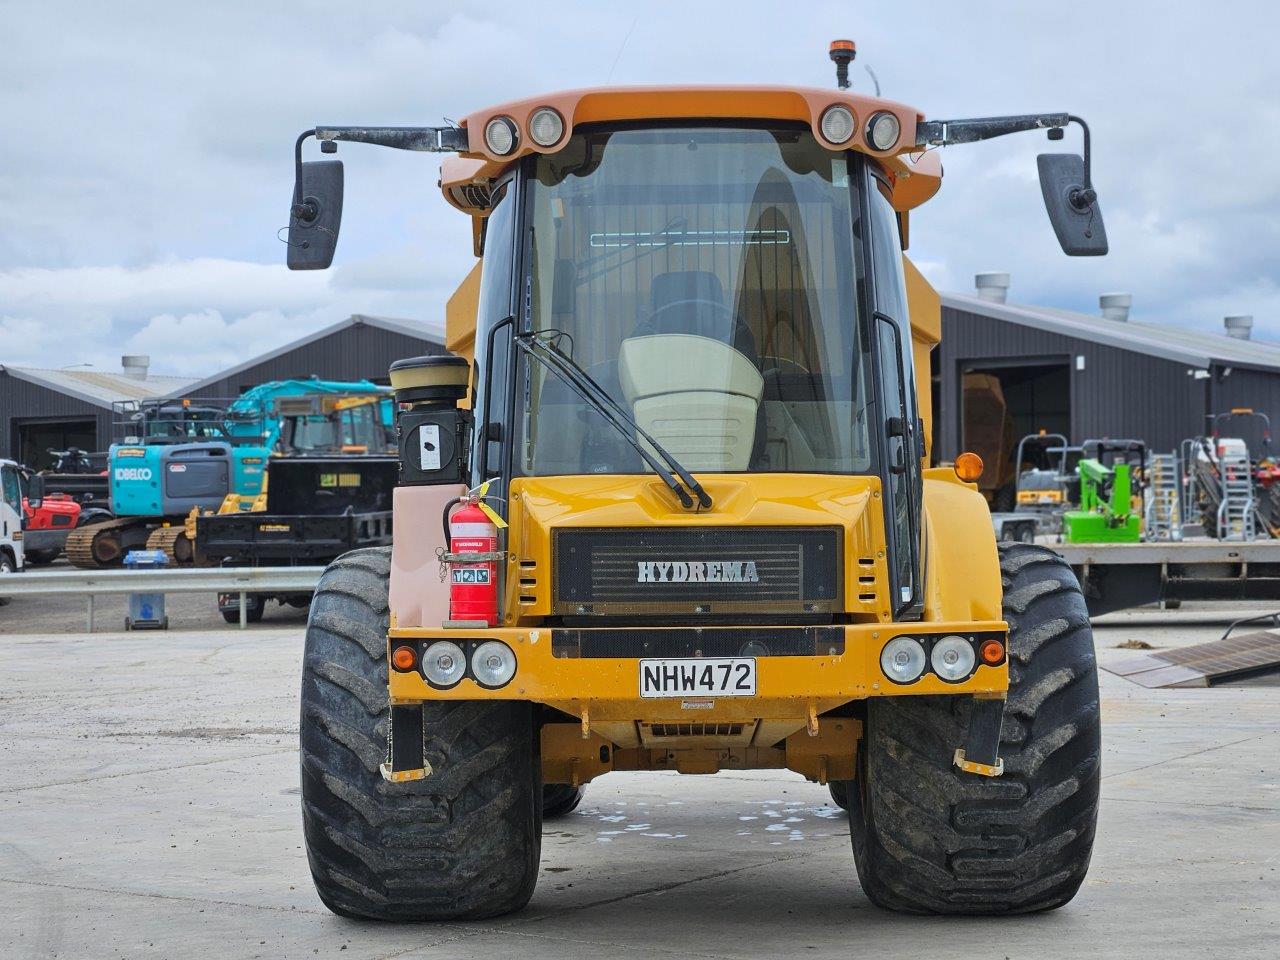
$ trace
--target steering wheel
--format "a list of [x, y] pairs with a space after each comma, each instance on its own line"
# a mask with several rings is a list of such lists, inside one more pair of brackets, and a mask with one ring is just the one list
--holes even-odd
[[690, 298], [670, 302], [654, 310], [649, 318], [652, 323], [658, 316], [667, 311], [680, 307], [691, 305], [710, 307], [721, 313], [725, 317], [730, 320], [736, 322], [737, 317], [734, 311], [721, 301], [698, 298]]

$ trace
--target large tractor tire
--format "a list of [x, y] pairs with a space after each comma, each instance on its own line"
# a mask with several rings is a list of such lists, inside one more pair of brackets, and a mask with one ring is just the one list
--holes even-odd
[[880, 907], [908, 913], [959, 914], [1017, 914], [1052, 909], [1071, 901], [1087, 872], [1095, 831], [1099, 795], [1101, 750], [1097, 674], [1090, 624], [1081, 590], [1068, 564], [1045, 548], [1019, 543], [999, 544], [1005, 616], [1010, 626], [1010, 686], [1001, 735], [1004, 775], [993, 779], [962, 772], [953, 765], [954, 750], [965, 741], [971, 697], [895, 697], [870, 700], [860, 779], [849, 792], [851, 833], [860, 882], [866, 895]]
[[305, 644], [300, 725], [303, 821], [308, 857], [317, 892], [329, 910], [349, 918], [400, 921], [480, 919], [523, 908], [532, 895], [539, 867], [541, 836], [541, 769], [531, 705], [519, 702], [439, 701], [425, 705], [424, 746], [432, 771], [424, 780], [398, 784], [384, 782], [379, 767], [386, 757], [388, 729], [387, 658], [389, 547], [352, 551], [331, 563], [320, 579], [310, 611]]
[[585, 786], [575, 787], [569, 784], [545, 784], [542, 789], [543, 819], [553, 819], [566, 816], [574, 811], [579, 805], [585, 793]]

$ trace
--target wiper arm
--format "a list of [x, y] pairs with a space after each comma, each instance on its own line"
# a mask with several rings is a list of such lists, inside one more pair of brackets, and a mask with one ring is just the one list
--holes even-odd
[[[518, 334], [514, 339], [518, 346], [553, 372], [593, 407], [610, 425], [614, 427], [672, 490], [687, 510], [695, 505], [688, 491], [693, 491], [701, 508], [708, 509], [713, 505], [712, 499], [700, 483], [681, 465], [677, 459], [635, 421], [633, 417], [585, 370], [562, 351], [538, 337], [536, 333]], [[653, 453], [637, 440], [634, 434], [638, 434], [652, 449]], [[677, 475], [684, 486], [675, 479]]]
[[713, 505], [713, 501], [701, 484], [673, 455], [635, 421], [633, 415], [614, 399], [590, 374], [556, 346], [538, 337], [538, 344], [545, 347], [553, 359], [575, 376], [595, 395], [597, 402], [606, 405], [617, 419], [641, 435], [670, 469], [696, 497], [701, 508], [708, 509]]

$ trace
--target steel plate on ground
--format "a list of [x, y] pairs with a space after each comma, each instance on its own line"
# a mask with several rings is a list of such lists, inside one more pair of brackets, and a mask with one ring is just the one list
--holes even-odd
[[1261, 631], [1181, 648], [1134, 657], [1109, 666], [1103, 665], [1103, 669], [1149, 688], [1206, 686], [1270, 671], [1280, 671], [1280, 633], [1273, 631]]

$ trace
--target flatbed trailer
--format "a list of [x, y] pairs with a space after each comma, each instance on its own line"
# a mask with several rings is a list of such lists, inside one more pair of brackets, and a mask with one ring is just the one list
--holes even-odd
[[[331, 516], [252, 513], [203, 516], [197, 519], [197, 538], [202, 556], [230, 567], [275, 567], [325, 564], [350, 550], [390, 545], [393, 513], [387, 510]], [[255, 593], [247, 596], [247, 619], [251, 622], [259, 621], [269, 600], [297, 607], [307, 606], [311, 600], [311, 592], [285, 594]], [[219, 610], [228, 622], [239, 621], [240, 596], [228, 593], [217, 596]]]
[[1149, 603], [1188, 600], [1280, 600], [1280, 540], [1220, 541], [1206, 539], [1128, 544], [1055, 544], [1050, 547], [1071, 565], [1083, 589], [1090, 614], [1095, 616]]
[[[203, 562], [228, 566], [288, 566], [325, 564], [352, 550], [388, 546], [392, 540], [391, 492], [398, 476], [399, 460], [393, 456], [360, 456], [282, 457], [269, 462], [266, 510], [205, 515], [195, 518], [195, 544]], [[261, 618], [266, 602], [272, 599], [294, 606], [307, 606], [311, 593], [301, 594], [252, 594], [247, 615], [252, 622]], [[229, 622], [239, 619], [239, 596], [219, 594], [218, 607]]]
[[313, 515], [276, 515], [268, 513], [248, 513], [202, 516], [197, 519], [198, 541], [205, 556], [222, 560], [224, 565], [247, 566], [251, 565], [272, 566], [310, 565], [327, 562], [347, 551], [367, 547], [388, 545], [391, 541], [391, 510], [331, 516]]

